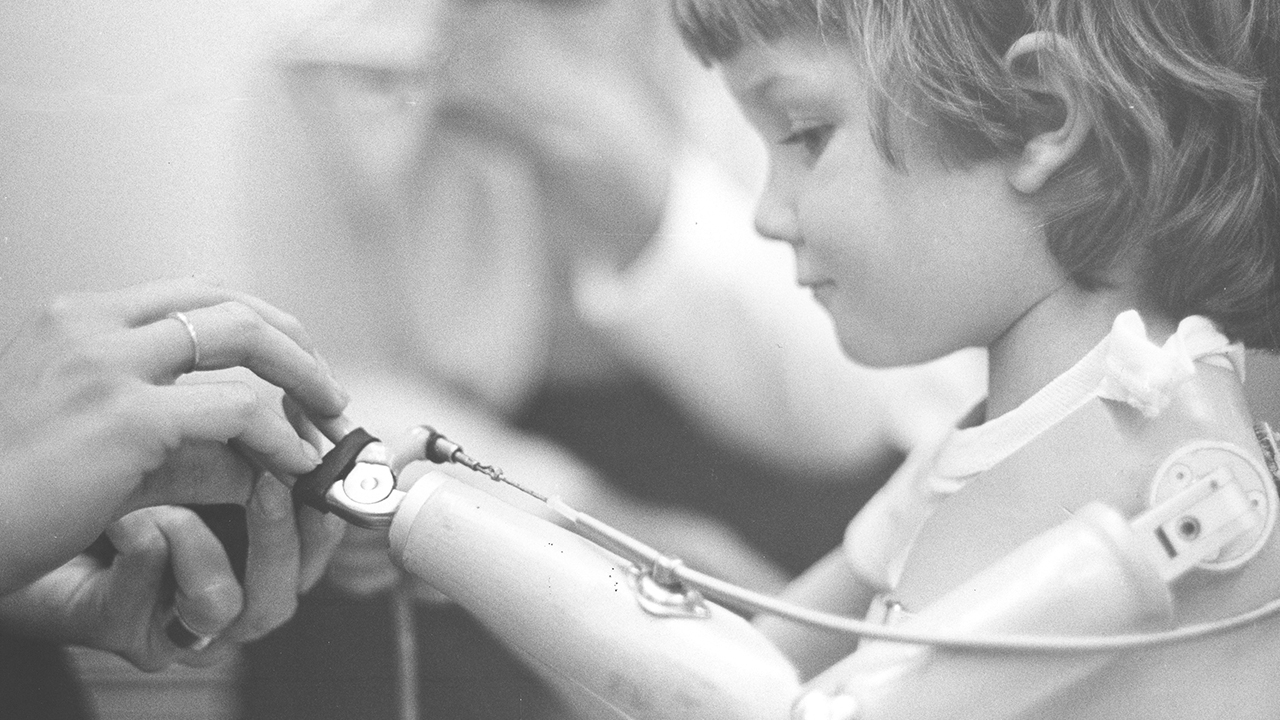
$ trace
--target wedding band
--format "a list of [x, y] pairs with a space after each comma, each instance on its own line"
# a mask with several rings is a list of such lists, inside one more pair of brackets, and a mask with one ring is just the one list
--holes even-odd
[[197, 334], [194, 325], [185, 313], [181, 312], [172, 312], [165, 317], [174, 319], [180, 322], [184, 327], [191, 341], [193, 352], [192, 358], [189, 369], [185, 372], [191, 372], [199, 368], [200, 361], [200, 348]]

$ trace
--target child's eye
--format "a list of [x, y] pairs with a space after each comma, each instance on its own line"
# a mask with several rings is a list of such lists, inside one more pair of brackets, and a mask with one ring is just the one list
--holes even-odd
[[780, 142], [784, 145], [801, 145], [810, 158], [816, 158], [822, 153], [833, 131], [833, 125], [824, 124], [813, 126], [798, 130], [783, 138]]

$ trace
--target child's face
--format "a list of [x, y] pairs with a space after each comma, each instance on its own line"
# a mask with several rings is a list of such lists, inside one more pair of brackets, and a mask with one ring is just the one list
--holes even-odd
[[1006, 161], [992, 161], [961, 168], [943, 165], [922, 126], [900, 119], [893, 127], [895, 144], [906, 170], [890, 167], [875, 147], [869, 131], [867, 98], [862, 86], [862, 74], [848, 48], [786, 38], [768, 45], [750, 45], [721, 67], [730, 90], [769, 148], [769, 180], [757, 206], [756, 226], [763, 235], [790, 243], [796, 253], [799, 284], [809, 287], [831, 316], [844, 350], [854, 359], [874, 366], [918, 363], [967, 346], [989, 346], [1041, 299], [1066, 282], [1048, 252], [1037, 213], [1006, 181]]

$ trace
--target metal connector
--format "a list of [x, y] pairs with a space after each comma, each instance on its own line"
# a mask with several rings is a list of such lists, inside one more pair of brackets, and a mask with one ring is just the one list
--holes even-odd
[[298, 478], [293, 489], [294, 496], [304, 503], [324, 512], [332, 512], [352, 524], [366, 528], [388, 528], [405, 495], [403, 491], [396, 489], [396, 474], [393, 470], [390, 453], [384, 444], [357, 426], [335, 441], [335, 445], [324, 457], [320, 466], [311, 472]]
[[1131, 522], [1139, 538], [1150, 546], [1150, 555], [1166, 580], [1172, 580], [1194, 568], [1220, 572], [1236, 570], [1258, 554], [1270, 538], [1280, 504], [1270, 474], [1260, 462], [1242, 448], [1230, 443], [1214, 441], [1195, 441], [1177, 449], [1162, 464], [1155, 474], [1150, 494], [1150, 508]]
[[396, 479], [389, 465], [373, 462], [357, 461], [345, 478], [340, 482], [334, 483], [325, 494], [326, 502], [333, 513], [357, 526], [365, 528], [388, 528], [406, 493], [395, 488]]

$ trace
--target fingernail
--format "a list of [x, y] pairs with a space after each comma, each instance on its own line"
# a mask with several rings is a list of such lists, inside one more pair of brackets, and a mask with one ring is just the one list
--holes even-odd
[[252, 502], [260, 514], [272, 520], [279, 520], [289, 516], [292, 510], [292, 502], [287, 488], [272, 476], [264, 475], [258, 482], [254, 493]]
[[311, 463], [313, 467], [319, 465], [322, 461], [322, 456], [316, 448], [306, 441], [300, 441], [300, 445], [304, 454]]
[[198, 652], [208, 647], [214, 640], [215, 636], [202, 634], [192, 629], [175, 607], [172, 611], [171, 617], [165, 627], [165, 633], [169, 640], [179, 647], [185, 649]]
[[313, 353], [319, 368], [331, 380], [337, 391], [340, 399], [344, 405], [350, 401], [350, 397], [347, 391], [341, 385], [338, 381], [328, 361], [318, 350]]

